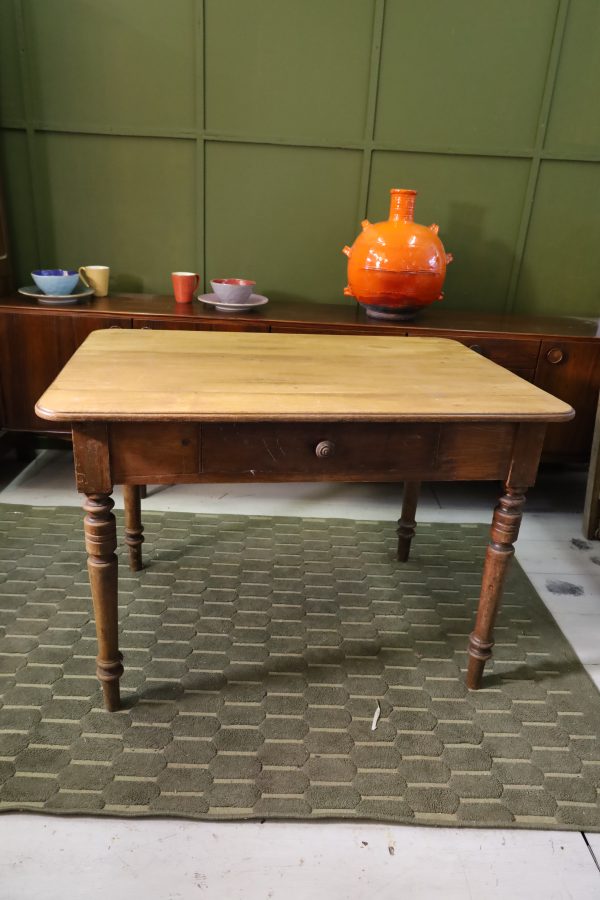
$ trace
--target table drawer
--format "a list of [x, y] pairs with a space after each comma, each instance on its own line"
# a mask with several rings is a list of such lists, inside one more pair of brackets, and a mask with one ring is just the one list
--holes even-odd
[[378, 480], [410, 478], [423, 471], [423, 466], [434, 465], [439, 431], [437, 424], [340, 423], [287, 423], [276, 426], [265, 423], [222, 424], [202, 425], [202, 474], [206, 477], [211, 475], [253, 477], [267, 476], [274, 480]]
[[199, 474], [200, 466], [200, 427], [193, 423], [182, 423], [158, 422], [136, 423], [123, 422], [110, 425], [109, 442], [112, 476], [115, 483], [137, 482], [155, 484], [188, 479]]

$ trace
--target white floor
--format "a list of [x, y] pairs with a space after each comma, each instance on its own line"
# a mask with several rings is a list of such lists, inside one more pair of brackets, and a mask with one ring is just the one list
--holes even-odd
[[[486, 898], [545, 900], [600, 898], [600, 835], [558, 832], [421, 828], [356, 823], [206, 823], [175, 820], [134, 820], [51, 817], [12, 814], [0, 818], [0, 900], [62, 900], [66, 896], [91, 900], [107, 896], [114, 900], [186, 900], [192, 898], [264, 900], [361, 900], [365, 898]], [[519, 560], [600, 688], [600, 544], [583, 541], [581, 532], [584, 480], [582, 472], [545, 473], [531, 492], [516, 552]], [[229, 485], [152, 488], [144, 505], [146, 509], [340, 517], [396, 520], [401, 503], [401, 486], [308, 484], [304, 485]], [[74, 490], [72, 460], [67, 451], [45, 451], [20, 475], [0, 487], [0, 502], [42, 505], [79, 505], [80, 499]], [[499, 488], [495, 484], [439, 485], [425, 487], [418, 511], [420, 521], [489, 521]]]

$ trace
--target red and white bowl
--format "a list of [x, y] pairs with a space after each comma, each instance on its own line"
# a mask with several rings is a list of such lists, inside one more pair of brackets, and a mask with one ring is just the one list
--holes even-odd
[[227, 303], [243, 303], [249, 300], [257, 283], [251, 280], [234, 278], [226, 278], [224, 279], [215, 279], [211, 280], [211, 286], [218, 299]]

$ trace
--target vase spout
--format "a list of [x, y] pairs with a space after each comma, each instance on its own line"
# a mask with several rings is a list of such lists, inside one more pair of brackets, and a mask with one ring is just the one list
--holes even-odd
[[390, 206], [389, 219], [392, 221], [405, 221], [407, 222], [414, 221], [414, 209], [417, 192], [414, 190], [393, 188], [390, 192]]

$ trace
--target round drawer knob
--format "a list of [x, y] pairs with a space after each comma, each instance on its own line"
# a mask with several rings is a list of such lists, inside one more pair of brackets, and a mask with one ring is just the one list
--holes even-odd
[[555, 365], [559, 364], [564, 361], [565, 357], [565, 353], [559, 347], [554, 347], [549, 350], [546, 354], [546, 358], [549, 363]]
[[470, 349], [479, 354], [485, 356], [484, 348], [480, 345], [475, 343], [476, 344], [472, 344], [468, 345]]
[[334, 452], [335, 448], [335, 444], [331, 441], [326, 440], [318, 443], [315, 449], [315, 455], [320, 458], [326, 458], [332, 456]]

